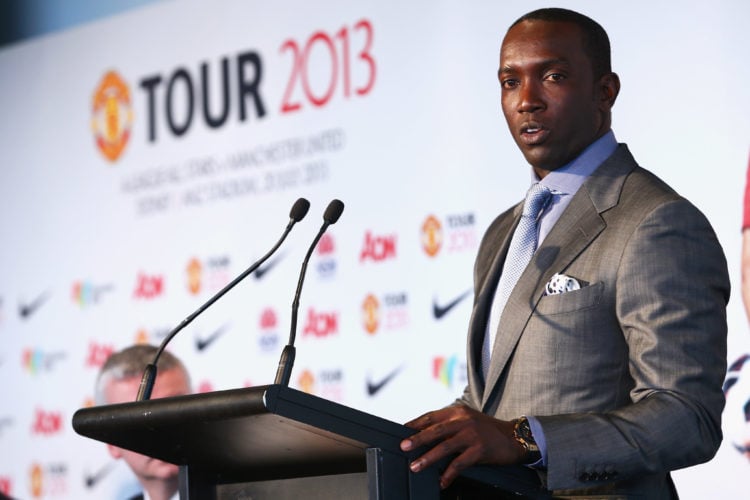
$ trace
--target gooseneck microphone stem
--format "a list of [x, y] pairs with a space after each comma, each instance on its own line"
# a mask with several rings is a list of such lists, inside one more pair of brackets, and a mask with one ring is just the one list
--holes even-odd
[[290, 380], [296, 354], [296, 350], [294, 344], [296, 339], [297, 321], [300, 297], [308, 264], [312, 254], [318, 242], [329, 226], [336, 223], [344, 209], [344, 204], [340, 200], [334, 199], [329, 204], [323, 216], [324, 222], [309, 248], [303, 261], [294, 298], [292, 304], [292, 310], [289, 341], [282, 351], [274, 383], [286, 386], [288, 386]]
[[316, 236], [305, 257], [302, 265], [297, 287], [292, 306], [290, 333], [288, 344], [283, 348], [278, 367], [274, 383], [288, 386], [296, 355], [296, 349], [294, 345], [296, 338], [297, 321], [300, 297], [308, 263], [312, 253], [319, 240], [329, 225], [328, 223], [324, 223]]
[[162, 342], [151, 364], [147, 365], [138, 389], [136, 401], [141, 401], [150, 399], [157, 372], [157, 364], [160, 356], [172, 338], [235, 286], [253, 272], [269, 258], [280, 247], [295, 224], [304, 218], [309, 208], [309, 202], [303, 198], [299, 198], [294, 204], [290, 213], [290, 219], [282, 235], [273, 247], [260, 259], [253, 264], [213, 296], [195, 311], [183, 320], [179, 325], [169, 332]]
[[290, 328], [289, 344], [294, 345], [296, 338], [297, 322], [300, 299], [307, 267], [313, 251], [322, 236], [330, 224], [325, 221], [309, 248], [302, 265], [297, 287], [292, 305], [291, 325]]

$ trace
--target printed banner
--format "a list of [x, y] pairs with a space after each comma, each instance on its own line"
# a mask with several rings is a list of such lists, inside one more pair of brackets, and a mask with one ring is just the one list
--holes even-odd
[[[342, 199], [346, 210], [316, 247], [308, 268], [299, 311], [293, 387], [399, 422], [452, 402], [466, 384], [465, 339], [472, 301], [473, 262], [482, 234], [494, 217], [524, 197], [531, 171], [513, 142], [502, 117], [496, 73], [500, 42], [507, 27], [519, 16], [543, 4], [535, 1], [519, 6], [501, 2], [263, 2], [183, 0], [157, 3], [71, 30], [26, 41], [0, 50], [0, 138], [1, 247], [0, 267], [0, 413], [0, 491], [18, 498], [123, 499], [139, 490], [126, 465], [111, 458], [103, 444], [77, 436], [69, 423], [76, 409], [93, 405], [94, 380], [108, 354], [137, 342], [160, 343], [171, 329], [272, 247], [289, 220], [289, 209], [299, 196], [313, 205], [277, 254], [176, 337], [169, 348], [189, 367], [195, 391], [202, 392], [271, 383], [290, 329], [290, 312], [300, 266], [330, 199]], [[611, 34], [614, 68], [622, 79], [622, 92], [614, 110], [613, 128], [619, 141], [628, 143], [637, 160], [695, 203], [711, 220], [726, 251], [735, 292], [729, 307], [731, 370], [724, 443], [713, 462], [674, 473], [682, 498], [732, 498], [744, 493], [747, 384], [748, 325], [740, 294], [741, 209], [750, 134], [747, 54], [749, 5], [741, 1], [702, 2], [686, 9], [678, 2], [631, 2], [620, 6], [585, 0], [563, 2], [599, 21]]]

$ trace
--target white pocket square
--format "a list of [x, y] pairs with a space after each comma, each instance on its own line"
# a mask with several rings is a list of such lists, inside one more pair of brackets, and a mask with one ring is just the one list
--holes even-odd
[[545, 295], [552, 295], [564, 293], [580, 289], [581, 285], [578, 280], [563, 274], [554, 274], [545, 287]]

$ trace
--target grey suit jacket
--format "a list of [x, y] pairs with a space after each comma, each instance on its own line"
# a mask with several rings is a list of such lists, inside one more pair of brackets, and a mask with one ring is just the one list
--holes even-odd
[[[490, 226], [481, 243], [475, 266], [475, 299], [468, 337], [468, 384], [461, 402], [506, 421], [524, 414], [538, 417], [546, 439], [548, 463], [542, 478], [548, 488], [561, 495], [612, 494], [614, 498], [674, 498], [668, 471], [709, 460], [721, 444], [720, 416], [724, 402], [721, 387], [726, 367], [726, 307], [730, 288], [725, 257], [710, 224], [698, 210], [651, 173], [638, 166], [625, 145], [621, 146], [587, 179], [536, 252], [508, 300], [496, 338], [487, 385], [481, 374], [481, 347], [492, 298], [512, 234], [520, 216], [522, 203], [500, 215]], [[579, 279], [582, 289], [557, 295], [543, 296], [545, 285], [556, 272]]]

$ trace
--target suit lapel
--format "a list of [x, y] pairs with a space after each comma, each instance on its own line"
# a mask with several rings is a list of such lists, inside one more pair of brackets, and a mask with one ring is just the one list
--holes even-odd
[[[513, 290], [503, 312], [493, 348], [492, 362], [482, 397], [482, 408], [486, 409], [498, 387], [498, 383], [532, 313], [543, 293], [544, 287], [554, 273], [562, 273], [570, 264], [604, 229], [606, 225], [600, 214], [616, 205], [626, 176], [636, 165], [626, 146], [620, 145], [614, 154], [593, 173], [579, 190], [538, 249]], [[496, 271], [493, 264], [493, 280], [488, 280], [484, 286], [485, 291], [491, 298], [501, 268]], [[503, 248], [503, 256], [507, 251], [510, 235]], [[483, 325], [487, 322], [477, 322]]]

